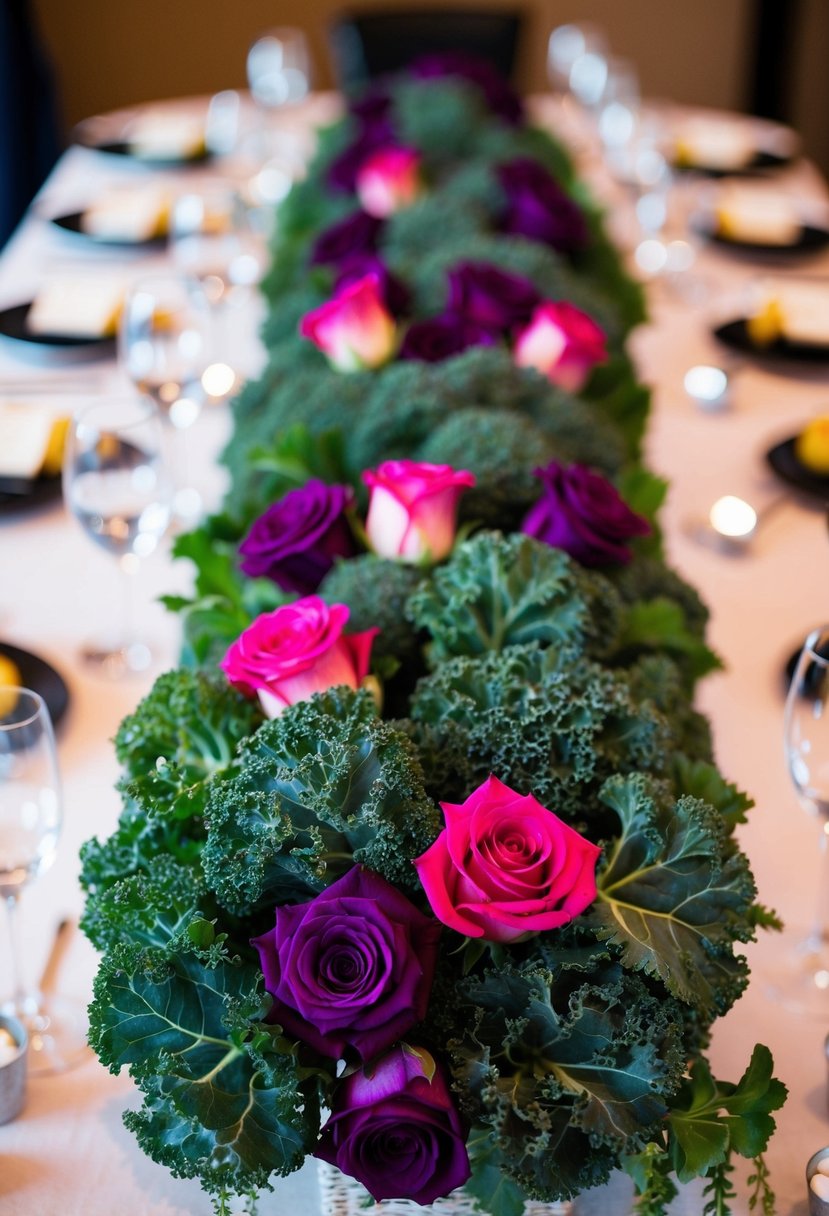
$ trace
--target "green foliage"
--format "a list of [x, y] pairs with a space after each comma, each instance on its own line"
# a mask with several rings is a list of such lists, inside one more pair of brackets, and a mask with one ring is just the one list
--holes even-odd
[[337, 562], [322, 582], [318, 593], [328, 603], [345, 603], [350, 609], [348, 632], [358, 632], [377, 626], [380, 631], [372, 646], [372, 659], [393, 658], [418, 670], [419, 638], [405, 615], [406, 604], [410, 595], [427, 576], [427, 572], [420, 566], [399, 561], [383, 559], [373, 554], [364, 554], [354, 558]]
[[425, 795], [417, 756], [405, 735], [379, 719], [371, 695], [335, 689], [286, 709], [278, 718], [265, 723], [242, 747], [238, 771], [229, 779], [213, 784], [206, 811], [209, 838], [202, 857], [207, 880], [225, 907], [239, 914], [316, 894], [359, 862], [406, 890], [417, 890], [416, 873], [411, 863], [436, 837], [440, 828], [438, 810]]
[[474, 657], [460, 657], [444, 662], [434, 673], [419, 682], [412, 699], [413, 736], [421, 752], [428, 790], [441, 800], [461, 801], [492, 772], [518, 792], [531, 793], [565, 820], [597, 840], [612, 822], [598, 796], [603, 781], [615, 773], [641, 770], [660, 771], [670, 750], [670, 727], [651, 705], [636, 703], [626, 675], [609, 671], [577, 654], [532, 643]]
[[618, 630], [620, 605], [611, 586], [600, 576], [583, 569], [562, 551], [519, 533], [507, 536], [491, 532], [482, 532], [457, 546], [448, 561], [410, 597], [408, 612], [417, 627], [432, 636], [428, 654], [431, 667], [455, 656], [472, 656], [532, 642], [561, 649], [567, 647], [596, 657], [612, 651]]
[[746, 858], [730, 848], [722, 816], [702, 800], [684, 796], [674, 803], [653, 780], [637, 773], [628, 777], [614, 776], [605, 785], [600, 798], [618, 814], [622, 833], [607, 846], [606, 864], [598, 878], [598, 899], [588, 915], [589, 924], [614, 944], [622, 947], [624, 964], [660, 978], [671, 993], [696, 1008], [708, 1019], [725, 1012], [745, 987], [747, 971], [744, 957], [734, 954], [733, 943], [750, 940], [753, 935], [749, 912], [756, 892]]

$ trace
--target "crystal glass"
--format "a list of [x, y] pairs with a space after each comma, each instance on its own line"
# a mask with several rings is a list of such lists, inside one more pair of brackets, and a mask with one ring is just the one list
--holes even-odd
[[81, 1060], [86, 1051], [83, 1010], [60, 998], [50, 1005], [37, 993], [27, 991], [23, 982], [16, 919], [18, 901], [23, 888], [51, 866], [55, 858], [62, 820], [61, 791], [53, 728], [47, 707], [38, 693], [20, 687], [4, 686], [0, 688], [0, 893], [7, 909], [11, 952], [11, 996], [1, 1008], [4, 1014], [15, 1016], [27, 1026], [30, 1042], [29, 1070], [33, 1073], [59, 1071]]
[[267, 31], [252, 44], [247, 57], [247, 76], [251, 93], [256, 103], [267, 111], [302, 101], [309, 91], [311, 80], [311, 56], [304, 32], [299, 27], [281, 26]]
[[155, 551], [170, 522], [172, 494], [165, 457], [163, 427], [152, 400], [133, 397], [101, 400], [79, 412], [67, 437], [63, 478], [64, 496], [67, 506], [89, 537], [117, 560], [124, 591], [123, 610], [117, 614], [116, 635], [108, 640], [96, 639], [82, 649], [82, 658], [113, 678], [148, 668], [152, 658], [148, 645], [135, 634], [132, 619], [132, 583], [142, 559]]
[[775, 985], [776, 997], [789, 1008], [826, 1019], [829, 1015], [829, 910], [826, 905], [829, 898], [829, 624], [813, 631], [808, 637], [799, 657], [790, 685], [784, 713], [784, 745], [787, 767], [801, 807], [818, 822], [822, 867], [818, 904], [814, 922], [808, 934], [787, 950], [787, 962]]
[[149, 276], [136, 282], [125, 299], [119, 331], [119, 359], [125, 373], [142, 395], [152, 402], [167, 425], [172, 439], [171, 456], [175, 486], [173, 505], [176, 517], [186, 525], [192, 524], [201, 513], [201, 498], [191, 484], [186, 433], [198, 419], [208, 395], [204, 380], [210, 381], [210, 316], [208, 302], [197, 280], [189, 276], [172, 273]]

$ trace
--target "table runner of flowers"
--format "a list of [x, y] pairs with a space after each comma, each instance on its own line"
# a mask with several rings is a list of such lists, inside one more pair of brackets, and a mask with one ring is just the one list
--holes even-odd
[[117, 733], [123, 811], [113, 836], [83, 846], [84, 929], [102, 955], [91, 1011], [91, 1041], [104, 1064], [133, 1075], [144, 1105], [124, 1118], [144, 1150], [178, 1176], [198, 1178], [221, 1210], [317, 1156], [360, 1180], [375, 1199], [406, 1197], [424, 1205], [462, 1185], [494, 1216], [520, 1216], [525, 1199], [571, 1198], [622, 1168], [634, 1179], [641, 1216], [663, 1214], [679, 1183], [704, 1175], [706, 1213], [728, 1212], [735, 1155], [752, 1159], [751, 1208], [774, 1210], [763, 1153], [785, 1094], [763, 1045], [746, 1054], [741, 1077], [715, 1080], [704, 1057], [712, 1023], [741, 995], [749, 975], [739, 946], [776, 920], [761, 904], [735, 832], [752, 803], [716, 769], [708, 723], [692, 706], [696, 681], [719, 663], [705, 644], [706, 607], [663, 559], [658, 514], [666, 486], [640, 464], [649, 401], [624, 348], [644, 309], [562, 147], [526, 121], [519, 98], [481, 63], [436, 55], [353, 101], [344, 120], [322, 133], [315, 161], [280, 210], [266, 282], [268, 367], [234, 402], [234, 433], [224, 456], [233, 480], [223, 511], [176, 543], [197, 568], [193, 598], [167, 597], [184, 622], [183, 667], [165, 674]]

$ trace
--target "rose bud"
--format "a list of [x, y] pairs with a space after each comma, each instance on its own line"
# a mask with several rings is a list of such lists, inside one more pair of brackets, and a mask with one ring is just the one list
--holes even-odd
[[289, 706], [338, 685], [357, 689], [367, 676], [373, 639], [378, 630], [374, 629], [351, 635], [342, 633], [350, 612], [344, 604], [328, 605], [318, 596], [309, 596], [259, 616], [230, 647], [220, 665], [233, 685], [249, 695], [257, 694], [266, 716], [274, 718]]
[[242, 557], [241, 568], [247, 576], [269, 578], [285, 591], [307, 594], [315, 592], [337, 558], [354, 556], [355, 546], [345, 513], [354, 500], [350, 486], [330, 485], [313, 478], [303, 486], [287, 493], [254, 522], [239, 548]]
[[450, 466], [401, 460], [384, 462], [376, 470], [363, 472], [363, 481], [372, 489], [365, 530], [372, 548], [380, 557], [401, 559], [412, 562], [441, 560], [451, 552], [455, 540], [457, 505], [463, 490], [475, 484], [475, 477], [471, 472], [454, 469]]
[[520, 941], [540, 931], [561, 928], [585, 910], [596, 897], [595, 867], [601, 850], [545, 808], [531, 795], [521, 796], [492, 775], [460, 805], [441, 803], [447, 825], [433, 845], [414, 862], [433, 912], [442, 923], [468, 937], [506, 943]]
[[486, 262], [462, 262], [449, 271], [449, 294], [447, 310], [462, 316], [471, 322], [500, 334], [526, 324], [541, 301], [541, 295], [530, 280], [522, 276], [512, 274]]
[[542, 242], [559, 252], [582, 249], [587, 243], [589, 234], [584, 214], [578, 205], [558, 184], [546, 168], [539, 162], [529, 157], [521, 157], [500, 165], [497, 174], [506, 198], [506, 206], [499, 226], [502, 231]]
[[383, 227], [383, 221], [369, 215], [361, 209], [330, 226], [321, 232], [314, 243], [309, 260], [311, 265], [341, 266], [343, 262], [356, 256], [374, 253]]
[[305, 315], [300, 322], [300, 334], [310, 339], [325, 355], [335, 369], [346, 372], [376, 368], [392, 359], [396, 346], [396, 323], [383, 302], [382, 285], [375, 274], [370, 273], [364, 277], [343, 287], [333, 298]]
[[423, 186], [420, 172], [421, 156], [416, 150], [404, 147], [388, 146], [374, 151], [365, 159], [356, 175], [356, 189], [362, 208], [369, 214], [379, 218], [385, 218], [411, 205], [422, 192]]
[[447, 313], [440, 316], [413, 323], [406, 331], [399, 353], [399, 359], [434, 363], [443, 361], [473, 346], [494, 346], [499, 339], [493, 331], [455, 314]]
[[648, 535], [652, 529], [647, 520], [630, 509], [613, 486], [604, 476], [582, 465], [563, 466], [553, 460], [547, 467], [533, 470], [542, 483], [542, 494], [538, 501], [528, 512], [521, 526], [521, 531], [565, 552], [585, 566], [600, 566], [613, 563], [624, 564], [631, 560], [632, 554], [626, 542], [634, 537]]
[[585, 384], [594, 366], [608, 359], [605, 332], [585, 313], [566, 301], [553, 302], [548, 300], [534, 311], [530, 325], [517, 336], [514, 353], [515, 362], [520, 366], [534, 368], [555, 384], [570, 392], [578, 392]]
[[357, 865], [310, 902], [276, 908], [274, 928], [251, 942], [259, 952], [266, 988], [275, 999], [268, 1019], [280, 1024], [286, 1032], [325, 1055], [339, 1060], [350, 1047], [366, 1061], [386, 1050], [425, 1017], [433, 978], [441, 926], [418, 910], [402, 893], [380, 876]]
[[427, 1050], [402, 1043], [386, 1055], [347, 1077], [335, 1094], [332, 1114], [324, 1127], [313, 1155], [337, 1167], [341, 1172], [358, 1180], [377, 1201], [402, 1197], [424, 1206], [464, 1184], [472, 1173], [465, 1145], [465, 1130], [440, 1067]]

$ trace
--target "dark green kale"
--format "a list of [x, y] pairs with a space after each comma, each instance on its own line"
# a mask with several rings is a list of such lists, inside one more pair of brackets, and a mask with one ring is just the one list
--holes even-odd
[[312, 897], [359, 862], [406, 890], [419, 890], [412, 861], [434, 841], [440, 829], [438, 809], [424, 793], [422, 771], [415, 749], [403, 733], [380, 719], [370, 693], [334, 689], [286, 709], [279, 717], [266, 723], [242, 745], [237, 771], [226, 780], [213, 783], [206, 810], [209, 837], [202, 857], [207, 881], [225, 908], [240, 915], [288, 901]]
[[408, 614], [419, 630], [424, 630], [432, 637], [427, 653], [433, 668], [454, 656], [475, 656], [533, 642], [598, 658], [613, 651], [617, 640], [621, 607], [613, 589], [602, 576], [581, 567], [564, 552], [518, 532], [508, 536], [493, 532], [481, 532], [456, 547], [446, 563], [436, 568], [430, 581], [423, 583], [409, 600]]
[[321, 584], [318, 593], [328, 603], [345, 603], [350, 609], [348, 632], [360, 632], [376, 626], [380, 631], [372, 645], [372, 659], [391, 658], [420, 670], [424, 665], [419, 661], [420, 643], [415, 629], [405, 615], [406, 604], [410, 595], [429, 574], [421, 567], [403, 562], [383, 559], [373, 554], [365, 554], [337, 562]]

